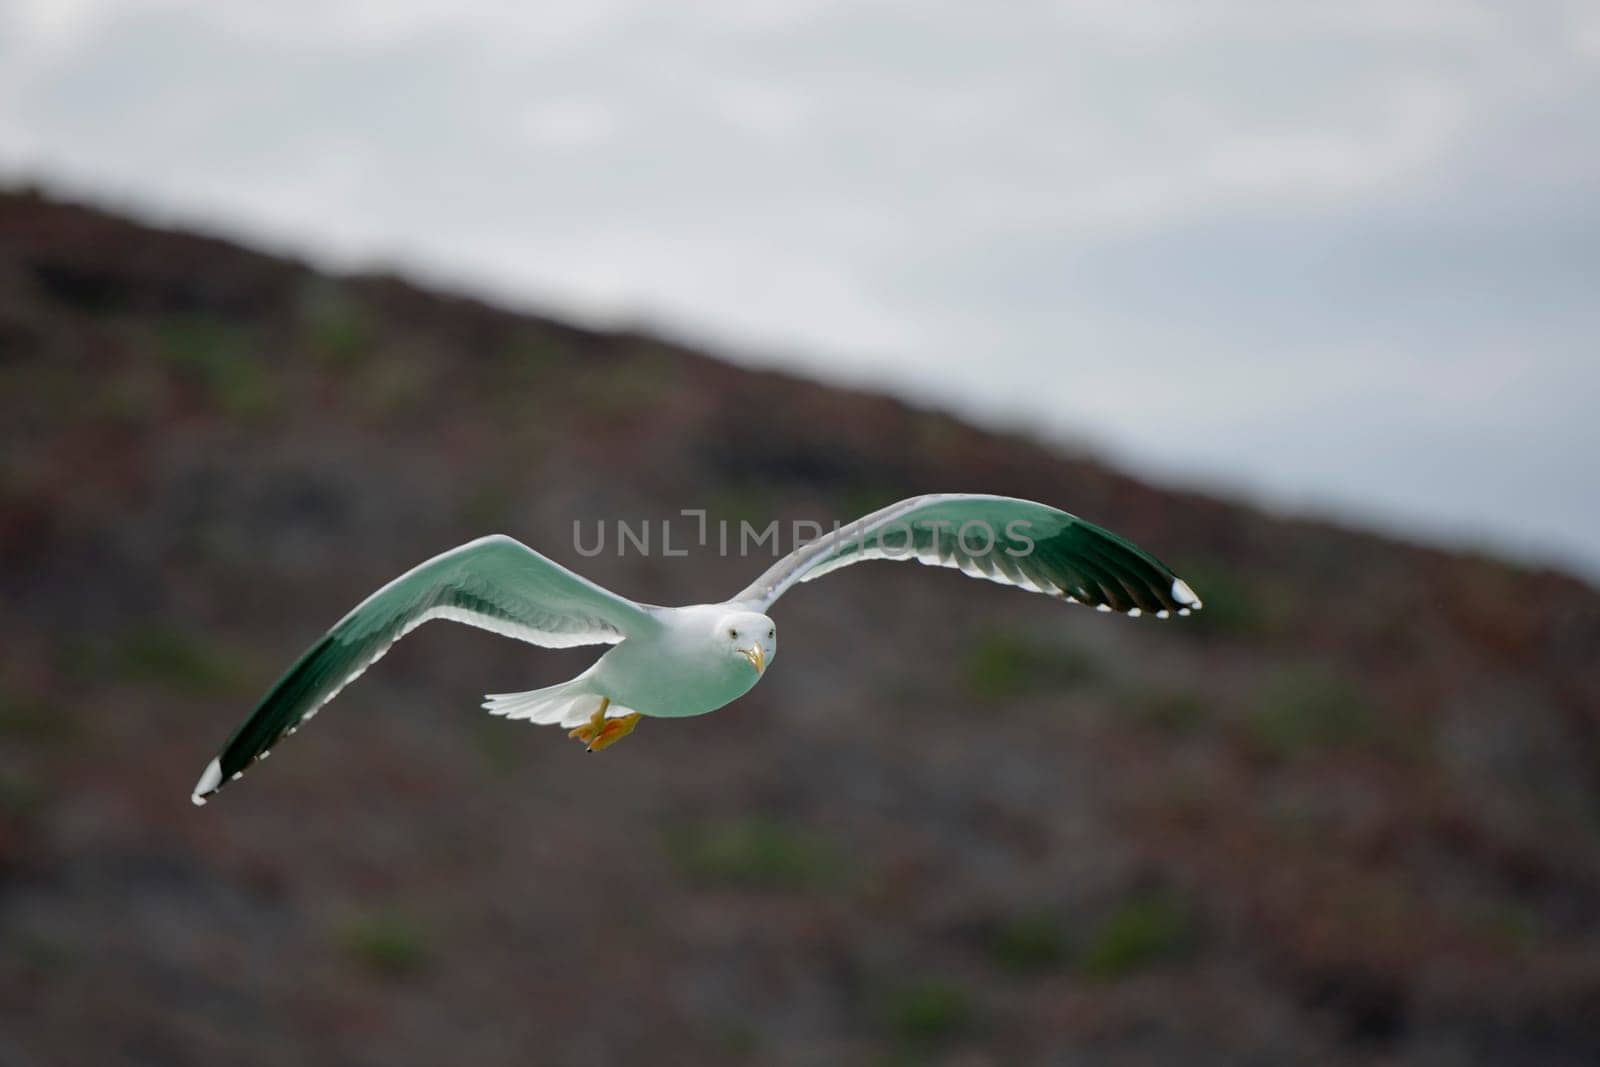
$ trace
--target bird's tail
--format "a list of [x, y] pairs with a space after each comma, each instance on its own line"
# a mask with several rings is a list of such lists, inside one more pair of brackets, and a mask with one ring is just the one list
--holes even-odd
[[588, 675], [582, 675], [561, 684], [526, 692], [487, 695], [482, 706], [493, 715], [540, 724], [575, 727], [587, 722], [599, 706], [601, 697], [590, 688]]

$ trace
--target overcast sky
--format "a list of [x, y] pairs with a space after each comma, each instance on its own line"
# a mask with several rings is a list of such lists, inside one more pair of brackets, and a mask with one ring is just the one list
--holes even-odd
[[46, 178], [76, 192], [251, 237], [339, 266], [386, 262], [508, 301], [598, 321], [653, 322], [739, 358], [890, 389], [995, 423], [1088, 442], [1131, 467], [1169, 481], [1240, 487], [1268, 501], [1570, 562], [1600, 576], [1600, 298], [1600, 4], [1590, 0], [1173, 0], [1096, 0], [998, 5], [760, 0], [665, 4], [636, 0], [547, 3], [0, 0], [0, 174]]

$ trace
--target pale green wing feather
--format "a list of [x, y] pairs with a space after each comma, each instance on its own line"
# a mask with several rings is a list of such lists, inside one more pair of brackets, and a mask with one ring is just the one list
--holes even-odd
[[871, 559], [909, 560], [958, 569], [965, 574], [1129, 615], [1186, 615], [1202, 606], [1188, 585], [1155, 557], [1114, 533], [1053, 507], [1016, 498], [968, 494], [941, 494], [911, 498], [885, 507], [800, 548], [779, 561], [731, 601], [765, 610], [796, 582], [808, 581], [844, 566]]
[[191, 797], [197, 804], [242, 773], [254, 761], [264, 758], [282, 737], [293, 732], [411, 630], [432, 619], [449, 619], [547, 647], [617, 643], [630, 636], [655, 632], [661, 625], [651, 609], [604, 589], [511, 538], [498, 534], [462, 545], [413, 568], [364, 600], [296, 661], [267, 694], [206, 769]]

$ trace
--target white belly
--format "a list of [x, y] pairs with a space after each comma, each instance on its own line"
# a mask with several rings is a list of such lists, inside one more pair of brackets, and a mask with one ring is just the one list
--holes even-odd
[[714, 711], [749, 691], [760, 677], [744, 660], [718, 658], [708, 663], [702, 657], [684, 654], [670, 644], [648, 645], [630, 639], [608, 651], [595, 666], [592, 687], [615, 703], [651, 717], [690, 717]]

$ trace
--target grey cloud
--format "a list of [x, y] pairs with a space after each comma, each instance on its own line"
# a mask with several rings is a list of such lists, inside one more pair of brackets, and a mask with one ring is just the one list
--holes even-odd
[[597, 315], [647, 316], [827, 375], [869, 378], [984, 417], [1091, 436], [1154, 471], [1236, 478], [1279, 499], [1351, 502], [1379, 518], [1547, 546], [1600, 570], [1600, 513], [1570, 492], [1597, 440], [1578, 396], [1600, 393], [1591, 280], [1600, 266], [1600, 143], [1585, 135], [1600, 98], [1600, 60], [1567, 4], [1225, 2], [1013, 5], [1003, 18], [963, 5], [850, 4], [497, 6], [481, 10], [415, 0], [374, 21], [338, 4], [96, 7], [46, 62], [26, 63], [29, 22], [13, 17], [0, 37], [0, 165], [128, 194], [179, 216], [222, 221], [344, 261], [383, 255], [522, 299]]

